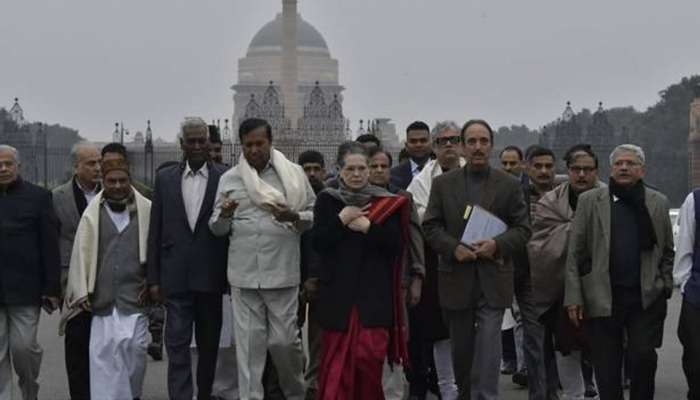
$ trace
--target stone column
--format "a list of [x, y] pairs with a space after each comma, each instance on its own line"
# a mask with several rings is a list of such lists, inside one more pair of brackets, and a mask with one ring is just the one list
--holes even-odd
[[292, 125], [292, 129], [296, 129], [297, 121], [301, 116], [298, 95], [298, 58], [297, 51], [298, 36], [297, 27], [297, 0], [282, 0], [283, 4], [283, 31], [282, 54], [282, 80], [281, 85], [285, 109], [285, 116], [290, 119]]

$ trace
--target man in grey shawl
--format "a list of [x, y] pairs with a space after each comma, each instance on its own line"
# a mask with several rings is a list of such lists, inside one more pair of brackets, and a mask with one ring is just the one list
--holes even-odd
[[581, 193], [602, 185], [597, 176], [598, 159], [588, 145], [576, 145], [567, 151], [565, 158], [568, 172], [568, 180], [543, 196], [534, 206], [532, 217], [533, 236], [528, 244], [529, 259], [538, 262], [531, 262], [531, 276], [534, 296], [537, 304], [545, 305], [553, 318], [549, 319], [554, 336], [558, 374], [566, 400], [584, 400], [585, 386], [581, 368], [581, 351], [585, 345], [581, 331], [575, 328], [566, 317], [562, 305], [564, 294], [564, 277], [569, 235], [575, 212], [578, 198]]

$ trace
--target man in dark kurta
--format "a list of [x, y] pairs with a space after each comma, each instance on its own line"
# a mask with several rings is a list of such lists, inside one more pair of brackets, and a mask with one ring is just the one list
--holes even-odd
[[23, 180], [18, 174], [20, 161], [18, 150], [6, 145], [0, 145], [0, 259], [2, 263], [0, 269], [0, 399], [10, 398], [12, 390], [12, 365], [19, 378], [19, 386], [23, 399], [35, 399], [39, 390], [38, 377], [43, 352], [37, 341], [37, 335], [41, 306], [50, 313], [58, 305], [60, 268], [59, 263], [58, 224], [52, 205], [50, 192]]
[[[497, 398], [501, 348], [500, 332], [504, 310], [511, 305], [513, 296], [513, 266], [507, 261], [513, 253], [524, 246], [530, 235], [526, 204], [518, 181], [503, 171], [489, 167], [488, 162], [493, 143], [493, 132], [485, 121], [473, 120], [466, 123], [462, 130], [464, 154], [468, 162], [464, 168], [453, 170], [434, 178], [423, 224], [427, 241], [439, 255], [438, 279], [440, 303], [451, 336], [454, 369], [460, 400], [474, 397]], [[462, 243], [461, 238], [466, 225], [465, 212], [468, 205], [481, 207], [501, 219], [507, 226], [507, 230], [499, 235], [472, 243]], [[476, 364], [476, 387], [472, 388], [472, 361]], [[475, 346], [489, 350], [474, 358]]]

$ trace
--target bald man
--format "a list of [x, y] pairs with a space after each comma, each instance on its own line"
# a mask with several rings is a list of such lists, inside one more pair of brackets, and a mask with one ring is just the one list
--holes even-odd
[[[73, 175], [70, 180], [53, 190], [53, 205], [60, 223], [60, 232], [59, 237], [61, 269], [61, 293], [63, 297], [65, 290], [72, 248], [76, 232], [81, 216], [89, 203], [101, 189], [101, 175], [100, 166], [101, 154], [96, 145], [88, 142], [81, 142], [74, 145], [71, 151], [71, 156]], [[90, 399], [89, 366], [89, 359], [88, 355], [91, 321], [92, 315], [88, 311], [70, 320], [67, 324], [65, 330], [65, 361], [71, 399]]]

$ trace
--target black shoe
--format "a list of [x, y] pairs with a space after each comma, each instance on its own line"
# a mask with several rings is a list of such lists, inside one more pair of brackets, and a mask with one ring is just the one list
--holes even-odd
[[587, 398], [596, 398], [598, 395], [598, 393], [595, 387], [593, 386], [587, 386], [585, 392], [584, 397]]
[[515, 372], [512, 376], [512, 382], [518, 385], [523, 387], [527, 387], [528, 385], [528, 379], [526, 371], [517, 371], [519, 372]]
[[161, 361], [163, 358], [163, 354], [162, 345], [160, 344], [154, 343], [150, 343], [148, 346], [147, 350], [147, 354], [151, 356], [155, 361]]
[[505, 375], [513, 375], [516, 371], [517, 368], [514, 361], [503, 361], [501, 364], [500, 374]]

